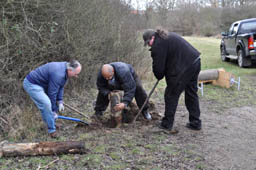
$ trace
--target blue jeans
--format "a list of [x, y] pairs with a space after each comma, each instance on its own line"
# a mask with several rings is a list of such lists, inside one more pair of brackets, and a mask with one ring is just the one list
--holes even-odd
[[31, 83], [25, 78], [23, 82], [23, 87], [25, 90], [30, 96], [33, 101], [41, 112], [41, 115], [45, 123], [47, 124], [48, 128], [48, 133], [51, 133], [56, 131], [55, 125], [55, 121], [53, 115], [52, 109], [52, 105], [50, 100], [46, 93], [45, 94], [44, 90], [41, 86], [34, 84]]

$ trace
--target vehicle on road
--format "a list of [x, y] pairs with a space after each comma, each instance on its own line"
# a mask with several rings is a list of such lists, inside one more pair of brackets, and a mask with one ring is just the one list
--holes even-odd
[[221, 56], [222, 61], [230, 61], [230, 59], [232, 59], [237, 60], [239, 67], [250, 67], [252, 63], [255, 59], [256, 62], [256, 18], [250, 18], [252, 19], [248, 19], [237, 21], [233, 23], [232, 23], [228, 31], [226, 32], [222, 32], [222, 37], [220, 46]]

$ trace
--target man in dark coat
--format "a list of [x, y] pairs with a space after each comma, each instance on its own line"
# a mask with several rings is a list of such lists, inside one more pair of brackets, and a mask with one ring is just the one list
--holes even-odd
[[160, 123], [159, 128], [167, 130], [172, 130], [174, 122], [176, 109], [178, 104], [179, 98], [182, 92], [185, 91], [185, 105], [188, 110], [189, 114], [189, 123], [185, 126], [194, 130], [200, 130], [201, 128], [199, 101], [197, 93], [198, 89], [197, 84], [198, 75], [201, 69], [200, 57], [200, 53], [190, 44], [180, 36], [172, 32], [168, 33], [160, 29], [156, 31], [152, 30], [146, 30], [143, 35], [145, 46], [147, 45], [150, 46], [151, 56], [153, 60], [152, 66], [155, 77], [160, 80], [165, 77], [167, 85], [165, 92], [165, 110], [164, 117]]
[[[108, 105], [109, 104], [110, 92], [116, 90], [123, 90], [124, 94], [121, 103], [120, 103], [115, 106], [115, 110], [117, 111], [121, 111], [122, 110], [129, 105], [133, 98], [134, 97], [139, 108], [141, 108], [145, 101], [147, 97], [147, 95], [145, 91], [142, 86], [141, 82], [131, 65], [121, 62], [115, 62], [108, 64], [104, 64], [98, 74], [97, 78], [97, 82], [96, 84], [99, 91], [98, 94], [96, 102], [95, 111], [95, 115], [98, 116], [102, 116]], [[151, 116], [148, 111], [148, 104], [146, 104], [142, 111], [142, 116], [143, 114], [144, 118], [150, 120]]]

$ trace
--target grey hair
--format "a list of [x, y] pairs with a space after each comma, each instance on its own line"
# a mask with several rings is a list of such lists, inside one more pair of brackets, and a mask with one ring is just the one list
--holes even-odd
[[71, 61], [67, 63], [67, 69], [68, 69], [74, 70], [78, 67], [82, 65], [76, 60], [71, 60]]
[[156, 29], [156, 31], [158, 34], [162, 39], [167, 39], [168, 33], [167, 31], [160, 26], [159, 25]]

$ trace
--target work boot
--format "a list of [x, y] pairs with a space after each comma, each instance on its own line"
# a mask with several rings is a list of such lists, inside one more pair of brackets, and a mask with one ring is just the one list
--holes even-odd
[[147, 111], [143, 111], [145, 112], [142, 112], [143, 117], [148, 120], [152, 120], [152, 118], [149, 112]]
[[103, 111], [95, 111], [95, 115], [98, 117], [104, 116], [103, 115]]
[[53, 132], [49, 134], [51, 138], [58, 138], [58, 136], [56, 131]]
[[186, 124], [186, 127], [192, 130], [201, 130], [201, 123], [194, 122], [190, 122]]
[[162, 123], [160, 123], [159, 125], [158, 123], [158, 128], [159, 128], [170, 134], [177, 134], [179, 131], [176, 129], [171, 128], [173, 127], [166, 127], [162, 125]]

